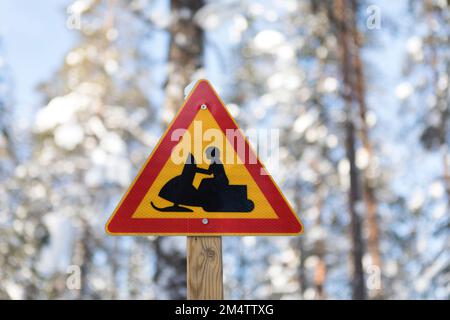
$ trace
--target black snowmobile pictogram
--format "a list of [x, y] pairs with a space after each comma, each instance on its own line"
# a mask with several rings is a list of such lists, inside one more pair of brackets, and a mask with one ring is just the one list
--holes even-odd
[[[172, 206], [161, 208], [155, 205], [152, 200], [151, 204], [154, 209], [163, 212], [193, 212], [193, 210], [184, 206], [200, 207], [207, 212], [250, 212], [254, 209], [254, 205], [253, 201], [247, 198], [247, 185], [230, 185], [223, 165], [220, 160], [220, 156], [219, 149], [215, 147], [209, 147], [206, 151], [207, 158], [211, 161], [210, 165], [208, 169], [204, 169], [197, 167], [194, 156], [189, 154], [181, 174], [168, 181], [161, 189], [158, 196], [173, 203]], [[194, 177], [198, 173], [213, 175], [212, 178], [204, 178], [197, 189], [193, 184]]]

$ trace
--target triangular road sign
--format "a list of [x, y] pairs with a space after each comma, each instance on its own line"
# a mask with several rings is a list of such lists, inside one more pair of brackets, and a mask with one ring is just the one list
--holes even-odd
[[301, 233], [303, 228], [298, 218], [270, 176], [266, 171], [232, 117], [208, 81], [199, 80], [176, 116], [113, 213], [106, 225], [107, 233], [113, 235], [296, 235]]

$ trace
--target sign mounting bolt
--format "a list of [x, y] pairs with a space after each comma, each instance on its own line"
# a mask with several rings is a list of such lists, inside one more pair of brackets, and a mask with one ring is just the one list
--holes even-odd
[[202, 223], [205, 225], [209, 223], [207, 222], [209, 222], [207, 218], [203, 218], [202, 221]]
[[201, 107], [202, 110], [208, 109], [207, 108], [206, 104], [202, 104]]

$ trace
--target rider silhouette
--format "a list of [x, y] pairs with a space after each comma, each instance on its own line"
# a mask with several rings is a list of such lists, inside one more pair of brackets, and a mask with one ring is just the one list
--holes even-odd
[[[230, 185], [225, 171], [224, 166], [220, 160], [220, 152], [218, 148], [213, 146], [206, 149], [206, 156], [211, 162], [207, 170], [197, 167], [194, 156], [190, 153], [181, 174], [168, 181], [161, 189], [158, 196], [174, 203], [172, 206], [161, 208], [157, 207], [152, 200], [151, 204], [153, 208], [159, 211], [178, 212], [190, 212], [194, 211], [181, 205], [187, 206], [202, 207], [205, 211], [214, 212], [249, 212], [253, 210], [254, 204], [251, 200], [247, 199], [247, 185]], [[212, 175], [214, 177], [202, 179], [198, 189], [194, 187], [193, 183], [196, 173]]]
[[220, 160], [220, 152], [218, 148], [214, 147], [208, 147], [206, 150], [206, 156], [211, 162], [211, 163], [208, 169], [208, 173], [213, 175], [213, 178], [209, 178], [208, 180], [210, 180], [215, 183], [219, 185], [228, 185], [229, 183], [228, 177], [227, 177], [225, 172], [224, 167]]

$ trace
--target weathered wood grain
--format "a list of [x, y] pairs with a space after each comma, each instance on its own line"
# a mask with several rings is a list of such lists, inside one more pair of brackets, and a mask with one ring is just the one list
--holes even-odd
[[187, 298], [191, 300], [202, 300], [223, 299], [223, 287], [222, 264], [222, 240], [220, 236], [195, 236], [191, 237], [187, 237]]

